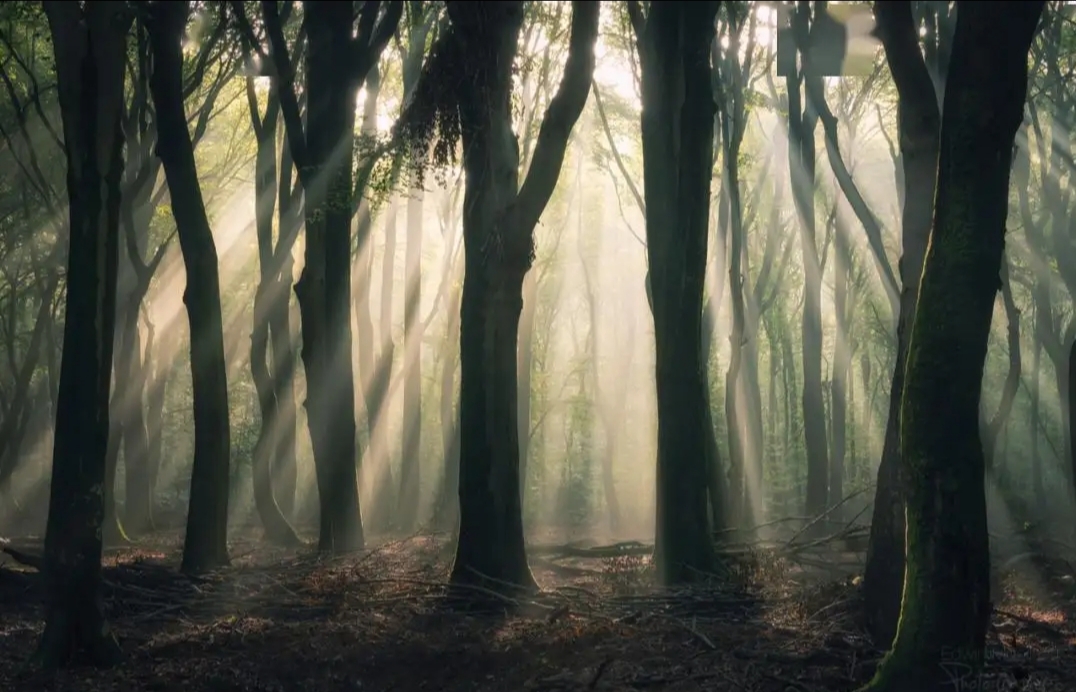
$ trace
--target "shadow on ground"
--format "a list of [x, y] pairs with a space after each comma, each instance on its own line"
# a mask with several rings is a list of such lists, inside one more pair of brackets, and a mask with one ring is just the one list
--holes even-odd
[[[232, 568], [194, 582], [176, 573], [178, 541], [172, 536], [113, 552], [106, 560], [107, 597], [111, 619], [129, 660], [109, 671], [78, 669], [47, 677], [21, 668], [41, 631], [41, 592], [36, 572], [0, 567], [0, 689], [75, 692], [129, 690], [201, 692], [474, 691], [752, 690], [758, 692], [838, 692], [868, 680], [881, 656], [854, 624], [859, 607], [857, 589], [849, 579], [807, 586], [787, 578], [782, 566], [773, 563], [727, 585], [661, 593], [649, 587], [647, 559], [636, 554], [592, 560], [537, 560], [536, 575], [544, 590], [532, 600], [505, 602], [501, 613], [469, 614], [451, 606], [444, 585], [451, 557], [444, 538], [427, 536], [387, 542], [364, 554], [327, 561], [299, 552], [267, 549], [250, 540], [234, 542]], [[991, 633], [989, 678], [979, 689], [1014, 690], [1063, 690], [1076, 678], [1076, 629], [1070, 610], [1035, 608], [1016, 599], [997, 616]]]

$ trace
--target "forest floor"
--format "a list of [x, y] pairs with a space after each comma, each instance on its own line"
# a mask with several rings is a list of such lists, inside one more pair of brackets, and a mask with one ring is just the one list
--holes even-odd
[[[467, 614], [446, 606], [445, 582], [452, 557], [446, 536], [421, 536], [383, 542], [365, 553], [341, 559], [319, 559], [304, 551], [268, 549], [252, 534], [232, 540], [233, 567], [195, 581], [177, 574], [179, 537], [165, 534], [105, 555], [106, 597], [110, 618], [128, 660], [111, 670], [75, 669], [47, 677], [24, 667], [42, 629], [42, 593], [37, 572], [9, 561], [0, 563], [0, 690], [66, 692], [151, 691], [216, 692], [459, 691], [520, 692], [656, 690], [737, 690], [759, 692], [840, 692], [868, 680], [881, 656], [857, 626], [859, 603], [856, 579], [805, 580], [802, 568], [775, 553], [754, 550], [735, 560], [725, 585], [662, 593], [649, 587], [649, 568], [638, 544], [584, 551], [568, 546], [532, 547], [532, 565], [543, 592], [529, 601], [508, 604], [500, 615]], [[959, 684], [960, 670], [954, 667], [954, 689], [1072, 691], [1076, 677], [1076, 602], [1041, 596], [1034, 600], [1009, 587], [990, 628], [987, 679]]]

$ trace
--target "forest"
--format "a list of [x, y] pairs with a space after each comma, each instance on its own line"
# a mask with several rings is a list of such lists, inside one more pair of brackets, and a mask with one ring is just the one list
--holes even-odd
[[776, 0], [369, 1], [15, 0], [0, 8], [0, 689], [87, 692], [100, 690], [562, 692], [643, 690], [789, 692], [1072, 691], [1076, 672], [1076, 4], [1050, 0], [818, 2]]

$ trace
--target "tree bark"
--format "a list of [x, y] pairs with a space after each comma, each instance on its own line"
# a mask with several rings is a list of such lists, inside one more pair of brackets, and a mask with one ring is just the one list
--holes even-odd
[[121, 122], [124, 100], [126, 35], [132, 19], [123, 2], [90, 2], [83, 10], [77, 3], [44, 2], [54, 48], [66, 156], [70, 224], [64, 337], [43, 570], [48, 596], [45, 627], [35, 658], [44, 669], [63, 668], [82, 656], [98, 666], [117, 663], [122, 654], [105, 617], [101, 589], [102, 526], [104, 518], [105, 460], [109, 434], [109, 408], [118, 267], [120, 189], [123, 171], [123, 140]]
[[895, 634], [904, 579], [904, 551], [905, 529], [904, 502], [900, 495], [900, 417], [908, 344], [918, 299], [919, 283], [932, 221], [939, 148], [940, 112], [932, 81], [919, 47], [917, 28], [908, 2], [877, 2], [874, 7], [880, 35], [898, 94], [898, 119], [900, 158], [903, 172], [902, 255], [898, 265], [901, 282], [900, 311], [897, 326], [897, 346], [881, 460], [879, 465], [863, 586], [867, 626], [878, 646], [890, 642]]
[[[306, 238], [304, 271], [295, 287], [302, 321], [302, 356], [307, 378], [307, 414], [319, 493], [319, 551], [348, 552], [364, 547], [356, 472], [359, 450], [356, 443], [355, 405], [349, 304], [351, 300], [351, 248], [350, 221], [353, 207], [351, 176], [355, 96], [395, 31], [404, 3], [388, 2], [382, 14], [380, 1], [363, 3], [356, 33], [351, 5], [310, 1], [304, 3], [304, 18], [308, 38], [306, 95], [309, 127], [304, 128], [294, 84], [294, 63], [288, 50], [276, 1], [262, 2], [262, 12], [272, 58], [257, 50], [274, 64], [289, 149], [305, 194]], [[258, 45], [240, 2], [231, 3], [239, 26], [251, 45]]]
[[901, 612], [893, 647], [866, 690], [950, 690], [955, 678], [977, 680], [990, 614], [989, 553], [984, 479], [985, 468], [979, 422], [982, 377], [1003, 252], [1013, 141], [1022, 120], [1028, 80], [1027, 54], [1045, 2], [962, 4], [957, 22], [942, 121], [936, 210], [910, 342], [901, 414], [901, 469], [907, 516], [907, 564]]
[[250, 352], [250, 367], [261, 416], [261, 424], [253, 451], [252, 470], [254, 502], [268, 540], [281, 545], [292, 546], [299, 544], [300, 540], [276, 501], [274, 486], [274, 462], [278, 448], [274, 441], [282, 415], [278, 397], [280, 373], [269, 365], [271, 324], [270, 313], [283, 296], [286, 305], [288, 289], [280, 277], [276, 250], [273, 241], [273, 218], [277, 192], [276, 139], [279, 105], [275, 87], [271, 87], [264, 117], [260, 113], [252, 77], [247, 77], [246, 88], [250, 115], [257, 142], [255, 165], [255, 219], [260, 275], [254, 298], [253, 321]]
[[181, 570], [195, 574], [228, 565], [227, 541], [230, 447], [229, 409], [217, 254], [199, 183], [183, 99], [183, 58], [181, 41], [190, 9], [187, 2], [156, 4], [147, 20], [154, 65], [150, 83], [159, 131], [157, 155], [161, 159], [172, 200], [172, 207], [187, 275], [187, 284], [183, 297], [189, 318], [195, 438], [189, 509]]
[[[573, 4], [568, 56], [562, 81], [545, 112], [531, 165], [522, 187], [518, 185], [519, 147], [511, 128], [512, 67], [524, 14], [523, 2], [478, 3], [456, 2], [448, 3], [449, 26], [439, 39], [419, 81], [412, 104], [404, 115], [405, 131], [415, 146], [429, 145], [438, 118], [457, 118], [462, 141], [465, 184], [463, 225], [466, 253], [461, 308], [460, 480], [460, 530], [450, 582], [457, 585], [478, 583], [494, 591], [532, 590], [537, 587], [526, 561], [520, 493], [517, 349], [524, 280], [533, 260], [535, 227], [558, 181], [569, 136], [585, 104], [594, 71], [593, 46], [597, 36], [599, 3], [577, 0]], [[451, 151], [456, 142], [442, 139], [439, 149]]]
[[[302, 317], [303, 358], [308, 380], [307, 411], [321, 507], [319, 523], [319, 550], [340, 553], [363, 549], [364, 541], [356, 475], [358, 456], [355, 425], [350, 310], [351, 239], [350, 235], [354, 102], [359, 83], [340, 66], [351, 49], [352, 8], [346, 4], [305, 2], [308, 43], [306, 89], [309, 106], [306, 146], [309, 153], [308, 170], [303, 180], [306, 193], [306, 228], [305, 265], [295, 289]], [[320, 182], [322, 189], [311, 189]]]
[[272, 292], [274, 299], [268, 310], [272, 355], [272, 369], [276, 391], [278, 437], [273, 462], [274, 494], [283, 515], [288, 518], [294, 518], [298, 473], [296, 450], [297, 408], [295, 394], [295, 370], [297, 362], [292, 327], [290, 296], [290, 287], [294, 279], [292, 249], [302, 227], [302, 221], [297, 208], [301, 187], [293, 184], [293, 160], [286, 140], [281, 148], [280, 165], [278, 176], [278, 239], [275, 251], [278, 285]]
[[[805, 58], [804, 72], [788, 78], [789, 146], [791, 184], [794, 202], [800, 218], [800, 243], [804, 272], [804, 302], [801, 321], [803, 384], [801, 403], [804, 422], [804, 439], [807, 458], [807, 475], [805, 509], [808, 516], [818, 516], [826, 510], [828, 497], [828, 457], [825, 410], [821, 376], [822, 332], [820, 304], [821, 296], [821, 269], [816, 245], [814, 188], [815, 184], [815, 131], [819, 116], [810, 98], [801, 112], [800, 80], [821, 82], [821, 77], [812, 73], [809, 63]], [[810, 52], [802, 48], [808, 44], [810, 33], [809, 27], [810, 4], [802, 0], [791, 21], [802, 56]], [[814, 13], [825, 12], [824, 5], [816, 4]], [[806, 92], [821, 91], [819, 86], [809, 85]], [[817, 530], [821, 531], [824, 525], [816, 523]]]
[[695, 582], [714, 570], [717, 564], [707, 507], [707, 397], [705, 365], [702, 361], [703, 288], [706, 266], [715, 111], [710, 50], [719, 2], [669, 2], [652, 4], [647, 18], [636, 17], [642, 79], [642, 132], [648, 261], [655, 333], [658, 430], [655, 564], [663, 584]]
[[1042, 461], [1039, 447], [1040, 433], [1040, 395], [1041, 359], [1042, 346], [1041, 341], [1037, 336], [1038, 326], [1038, 310], [1033, 302], [1034, 318], [1031, 375], [1030, 380], [1030, 410], [1029, 414], [1031, 433], [1030, 448], [1033, 484], [1033, 495], [1035, 506], [1039, 508], [1039, 517], [1043, 516], [1048, 505], [1043, 477]]

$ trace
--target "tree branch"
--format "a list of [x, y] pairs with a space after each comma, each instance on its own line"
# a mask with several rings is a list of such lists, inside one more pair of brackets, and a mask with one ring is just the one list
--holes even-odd
[[573, 0], [572, 18], [568, 58], [560, 85], [546, 110], [538, 136], [531, 165], [516, 200], [517, 220], [523, 228], [534, 228], [557, 183], [570, 134], [584, 107], [589, 93], [595, 66], [594, 45], [597, 37], [600, 3], [595, 0]]

